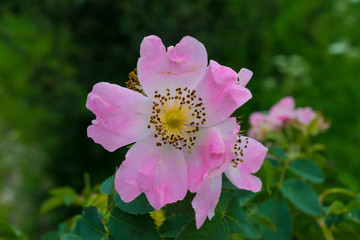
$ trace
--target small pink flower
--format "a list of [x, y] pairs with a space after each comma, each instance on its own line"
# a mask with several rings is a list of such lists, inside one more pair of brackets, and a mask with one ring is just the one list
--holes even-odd
[[[244, 69], [238, 74], [231, 69], [211, 60], [208, 66], [206, 48], [198, 41], [191, 37], [184, 37], [177, 45], [166, 48], [157, 36], [148, 36], [141, 42], [140, 57], [137, 64], [138, 82], [133, 87], [134, 91], [112, 84], [103, 82], [96, 84], [88, 97], [86, 107], [96, 114], [96, 118], [88, 128], [88, 136], [111, 152], [128, 144], [135, 142], [126, 155], [115, 176], [115, 188], [123, 201], [130, 202], [142, 193], [146, 195], [151, 205], [158, 210], [165, 205], [183, 199], [189, 189], [192, 192], [204, 193], [211, 190], [206, 188], [207, 184], [226, 170], [240, 186], [259, 189], [259, 181], [249, 182], [246, 176], [253, 172], [261, 165], [259, 160], [255, 163], [244, 163], [244, 168], [238, 167], [238, 173], [227, 170], [235, 156], [233, 150], [239, 129], [235, 118], [228, 118], [232, 113], [251, 98], [251, 93], [245, 86], [253, 74], [248, 70]], [[205, 211], [197, 206], [194, 211]]]
[[315, 112], [310, 107], [307, 107], [303, 108], [297, 108], [295, 113], [295, 117], [298, 122], [302, 124], [309, 124], [316, 116]]

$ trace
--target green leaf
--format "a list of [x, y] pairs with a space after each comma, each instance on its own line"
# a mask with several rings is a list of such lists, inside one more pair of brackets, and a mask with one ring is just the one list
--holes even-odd
[[360, 224], [360, 209], [355, 210], [351, 211], [346, 215], [347, 218], [352, 220], [358, 224]]
[[60, 187], [51, 189], [49, 193], [51, 194], [49, 195], [61, 197], [72, 196], [76, 196], [76, 192], [73, 188], [65, 186], [66, 187]]
[[50, 211], [60, 206], [64, 205], [64, 198], [62, 197], [53, 197], [48, 199], [43, 203], [42, 204], [40, 209], [40, 213], [42, 213], [42, 214]]
[[128, 214], [120, 210], [119, 208], [115, 207], [110, 216], [109, 221], [109, 227], [112, 234], [117, 240], [128, 240], [126, 239], [133, 240], [160, 240], [161, 238], [159, 234], [156, 230], [156, 227], [152, 218], [148, 214], [144, 215], [134, 215]]
[[114, 183], [114, 176], [112, 176], [108, 178], [101, 184], [100, 188], [100, 192], [106, 194], [111, 194], [113, 193]]
[[191, 204], [192, 201], [195, 195], [196, 194], [192, 193], [188, 192], [184, 199], [180, 201], [170, 204], [166, 205], [163, 209], [166, 211], [164, 212], [179, 214], [193, 214], [194, 212], [193, 208]]
[[268, 228], [269, 229], [274, 232], [277, 232], [277, 229], [275, 225], [271, 219], [265, 216], [257, 216], [256, 218], [261, 225]]
[[219, 214], [215, 214], [215, 215], [210, 221], [206, 220], [204, 224], [202, 225], [200, 229], [196, 229], [195, 220], [193, 220], [186, 225], [184, 229], [180, 234], [177, 240], [201, 240], [205, 239], [209, 240], [213, 240], [228, 239], [230, 234], [229, 228], [224, 218]]
[[345, 209], [348, 212], [355, 210], [356, 210], [360, 209], [360, 200], [354, 200], [349, 203], [348, 204]]
[[286, 158], [286, 154], [282, 148], [278, 147], [272, 147], [274, 148], [270, 148], [269, 151], [270, 154], [275, 155], [282, 159]]
[[316, 216], [320, 215], [321, 211], [320, 204], [317, 196], [315, 192], [312, 187], [308, 184], [296, 179], [286, 179], [280, 189], [281, 193], [294, 204], [297, 208], [305, 213]]
[[261, 179], [265, 179], [264, 184], [264, 186], [269, 194], [271, 194], [271, 188], [274, 177], [274, 168], [268, 159], [265, 159], [263, 163], [263, 165], [259, 172], [258, 171], [257, 176]]
[[177, 237], [179, 233], [183, 230], [183, 228], [190, 220], [194, 218], [193, 214], [187, 214], [185, 215], [175, 215], [168, 217], [164, 223], [160, 226], [159, 231], [163, 236], [168, 237]]
[[22, 234], [21, 231], [16, 228], [8, 223], [0, 220], [0, 239], [18, 240], [27, 240], [27, 237]]
[[79, 236], [74, 234], [61, 234], [60, 236], [60, 240], [81, 240], [83, 239]]
[[114, 197], [115, 204], [123, 211], [132, 214], [144, 214], [150, 212], [154, 210], [148, 202], [148, 201], [145, 195], [143, 194], [142, 194], [135, 199], [129, 203], [126, 203], [121, 200], [120, 196], [116, 193]]
[[344, 204], [340, 201], [336, 201], [332, 202], [332, 203], [328, 209], [327, 214], [341, 214], [343, 212], [344, 208]]
[[105, 229], [99, 218], [98, 212], [96, 207], [86, 207], [88, 208], [84, 208], [84, 209], [81, 222], [81, 235], [83, 239], [90, 240], [97, 240], [105, 238]]
[[305, 179], [315, 183], [320, 183], [324, 181], [323, 175], [321, 170], [319, 166], [313, 162], [307, 159], [303, 159], [299, 160], [296, 160], [291, 163], [290, 166], [289, 170]]
[[277, 232], [275, 232], [267, 228], [263, 227], [263, 236], [264, 240], [287, 240], [291, 239], [292, 227], [291, 219], [286, 202], [282, 199], [271, 198], [262, 203], [258, 213], [262, 216], [265, 216], [272, 220], [275, 225]]
[[249, 238], [256, 239], [260, 237], [260, 233], [255, 230], [247, 221], [244, 213], [240, 205], [240, 204], [239, 200], [235, 197], [227, 204], [226, 211], [224, 215], [230, 229], [231, 234], [232, 233], [236, 233]]

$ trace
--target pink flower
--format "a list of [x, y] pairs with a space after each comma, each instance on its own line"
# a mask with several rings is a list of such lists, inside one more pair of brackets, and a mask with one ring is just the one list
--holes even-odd
[[250, 136], [259, 140], [264, 140], [266, 133], [270, 131], [277, 130], [282, 128], [285, 122], [291, 119], [295, 116], [295, 103], [293, 97], [286, 97], [281, 99], [278, 103], [271, 107], [267, 115], [260, 112], [255, 112], [250, 115], [250, 121], [251, 127], [248, 132], [249, 136]]
[[[192, 205], [195, 210], [195, 215], [196, 225], [198, 229], [202, 226], [207, 216], [210, 220], [214, 215], [214, 210], [219, 200], [222, 184], [222, 172], [224, 172], [228, 179], [238, 188], [256, 192], [261, 191], [262, 183], [260, 179], [252, 174], [257, 172], [261, 166], [267, 153], [268, 149], [260, 143], [253, 139], [245, 136], [241, 136], [239, 133], [231, 154], [233, 157], [230, 164], [225, 163], [219, 168], [222, 170], [210, 176], [207, 176], [206, 180], [196, 192], [196, 195], [192, 202]], [[240, 78], [239, 84], [241, 84], [241, 76]], [[260, 120], [261, 122], [261, 116], [259, 116]]]
[[[235, 118], [228, 118], [232, 113], [251, 98], [251, 93], [244, 85], [250, 80], [252, 73], [248, 70], [244, 69], [240, 71], [239, 75], [231, 69], [211, 60], [208, 66], [207, 54], [203, 44], [191, 37], [184, 37], [175, 47], [171, 46], [166, 49], [158, 36], [148, 36], [141, 42], [140, 57], [137, 64], [138, 82], [133, 81], [131, 88], [135, 91], [113, 84], [103, 82], [96, 84], [88, 97], [86, 107], [96, 114], [96, 118], [88, 128], [88, 136], [109, 151], [113, 151], [128, 144], [135, 142], [126, 155], [115, 176], [115, 188], [123, 201], [130, 202], [144, 192], [150, 204], [158, 210], [165, 205], [183, 199], [188, 189], [192, 192], [207, 192], [206, 187], [209, 181], [213, 179], [227, 169], [235, 155], [232, 151], [239, 128]], [[240, 178], [257, 170], [252, 165], [248, 168], [240, 168], [238, 175], [233, 172], [234, 178]], [[242, 184], [252, 188], [246, 181]], [[201, 211], [196, 206], [195, 211]]]
[[316, 116], [315, 112], [310, 107], [307, 107], [303, 108], [297, 108], [295, 113], [295, 117], [298, 122], [302, 124], [307, 124], [311, 123], [311, 122]]

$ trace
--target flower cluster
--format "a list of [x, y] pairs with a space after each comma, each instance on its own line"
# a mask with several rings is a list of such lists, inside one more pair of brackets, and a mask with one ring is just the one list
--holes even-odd
[[267, 134], [272, 131], [279, 131], [283, 129], [286, 124], [289, 124], [300, 130], [304, 132], [307, 131], [311, 134], [316, 134], [319, 132], [324, 131], [330, 126], [328, 122], [325, 121], [321, 113], [315, 112], [312, 108], [308, 107], [300, 108], [295, 108], [295, 100], [291, 97], [285, 97], [276, 104], [272, 106], [267, 114], [260, 112], [255, 112], [250, 115], [250, 121], [251, 127], [248, 132], [249, 136], [261, 141], [265, 139]]
[[203, 44], [191, 37], [184, 37], [177, 45], [166, 48], [158, 36], [148, 36], [141, 42], [140, 57], [137, 64], [137, 74], [132, 73], [127, 84], [128, 88], [104, 82], [96, 84], [88, 97], [86, 105], [97, 117], [88, 128], [88, 136], [109, 151], [113, 151], [123, 146], [135, 142], [126, 155], [115, 176], [115, 188], [124, 202], [130, 202], [143, 192], [152, 206], [158, 210], [167, 204], [175, 202], [184, 198], [188, 190], [197, 194], [192, 202], [196, 215], [196, 224], [199, 229], [207, 217], [211, 219], [220, 196], [223, 172], [236, 187], [256, 192], [261, 189], [261, 180], [251, 174], [259, 171], [268, 149], [255, 140], [239, 134], [240, 127], [235, 118], [229, 116], [252, 97], [250, 91], [245, 87], [252, 76], [252, 72], [244, 68], [238, 73], [212, 60], [208, 65], [207, 53]]

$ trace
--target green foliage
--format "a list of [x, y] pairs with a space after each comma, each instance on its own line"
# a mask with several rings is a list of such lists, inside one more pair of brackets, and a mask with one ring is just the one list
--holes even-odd
[[280, 189], [285, 198], [289, 199], [297, 208], [305, 213], [318, 216], [321, 212], [320, 204], [317, 195], [311, 186], [299, 180], [295, 179], [287, 179], [283, 184]]
[[157, 232], [156, 227], [153, 221], [149, 215], [131, 215], [126, 213], [122, 211], [116, 207], [111, 213], [109, 221], [109, 228], [111, 232], [115, 239], [120, 240], [131, 239], [135, 239], [139, 240], [146, 239], [153, 240], [157, 239], [161, 239], [160, 234]]
[[267, 226], [264, 228], [263, 226], [263, 236], [265, 240], [286, 240], [291, 239], [292, 227], [292, 223], [291, 218], [286, 202], [282, 199], [271, 198], [267, 200], [260, 206], [259, 213], [260, 214], [269, 218], [274, 224], [277, 231], [272, 231], [275, 229], [271, 229]]
[[105, 229], [103, 225], [100, 220], [97, 209], [96, 207], [86, 207], [88, 208], [84, 208], [84, 210], [81, 221], [81, 236], [83, 239], [94, 240], [100, 240], [105, 239], [106, 233], [105, 234]]
[[143, 194], [142, 194], [135, 199], [129, 203], [126, 203], [121, 200], [120, 196], [116, 193], [114, 199], [116, 206], [120, 208], [123, 211], [127, 213], [134, 214], [144, 214], [150, 212], [154, 210], [150, 205], [147, 200], [145, 195]]
[[299, 160], [293, 161], [290, 165], [289, 170], [305, 179], [306, 180], [316, 183], [320, 183], [324, 181], [322, 172], [319, 166], [313, 162], [307, 159], [301, 159]]

